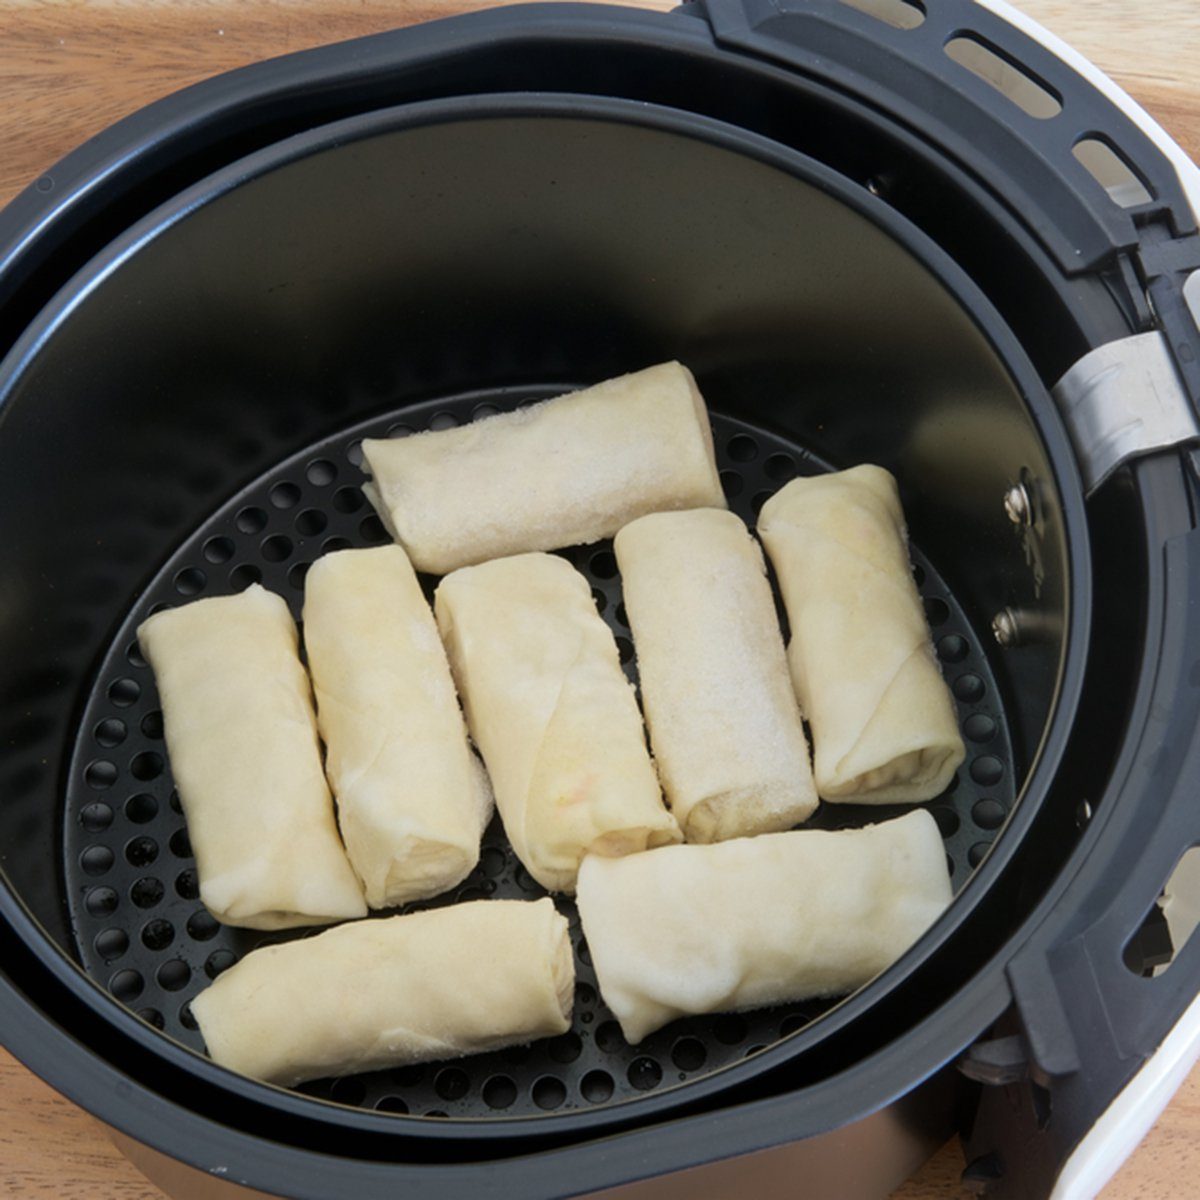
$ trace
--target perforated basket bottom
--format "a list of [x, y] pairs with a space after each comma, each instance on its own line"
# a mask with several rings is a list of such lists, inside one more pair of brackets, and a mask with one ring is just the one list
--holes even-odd
[[[305, 935], [297, 932], [268, 934], [222, 927], [199, 904], [195, 866], [162, 738], [162, 720], [153, 677], [137, 649], [135, 629], [152, 611], [197, 597], [229, 593], [258, 582], [283, 595], [299, 618], [305, 572], [316, 556], [335, 549], [384, 543], [387, 535], [360, 490], [361, 438], [445, 428], [563, 390], [542, 388], [470, 394], [415, 406], [359, 425], [288, 459], [238, 494], [193, 533], [131, 605], [129, 615], [104, 657], [85, 709], [67, 783], [63, 842], [66, 895], [82, 966], [112, 995], [155, 1027], [190, 1047], [203, 1049], [188, 1003], [207, 983], [257, 945]], [[558, 1038], [466, 1059], [317, 1082], [299, 1089], [313, 1096], [389, 1112], [459, 1118], [522, 1115], [615, 1102], [690, 1079], [736, 1061], [820, 1018], [828, 1002], [678, 1021], [633, 1048], [626, 1043], [599, 992], [573, 903], [559, 896], [555, 902], [570, 919], [577, 974], [573, 1029]], [[1014, 795], [1012, 751], [1000, 697], [977, 635], [931, 563], [913, 546], [912, 559], [938, 652], [954, 695], [969, 757], [949, 789], [930, 806], [942, 832], [956, 891], [976, 867], [1008, 814]], [[733, 511], [752, 524], [765, 499], [794, 476], [828, 468], [791, 441], [717, 413], [713, 420], [721, 477]], [[479, 866], [458, 889], [414, 909], [485, 897], [538, 897], [544, 892], [516, 861], [497, 819], [486, 832]], [[633, 650], [609, 543], [562, 552], [590, 579], [598, 607], [615, 635], [626, 670], [635, 679]], [[907, 810], [903, 807], [822, 806], [810, 826], [830, 829], [876, 822]]]

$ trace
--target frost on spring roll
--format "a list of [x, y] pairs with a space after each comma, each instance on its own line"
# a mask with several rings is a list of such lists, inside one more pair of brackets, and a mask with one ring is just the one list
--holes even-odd
[[475, 901], [429, 911], [354, 923], [309, 938], [254, 950], [194, 999], [191, 1007], [211, 1057], [224, 1067], [286, 1087], [311, 1079], [462, 1056], [565, 1032], [569, 1027], [575, 973], [566, 920], [545, 897], [537, 901]]
[[593, 542], [612, 535], [627, 522], [648, 512], [704, 506], [725, 507], [705, 404], [688, 369], [673, 361], [614, 379], [575, 393], [453, 429], [425, 433], [400, 440], [364, 440], [364, 467], [374, 479], [363, 487], [385, 523], [419, 570], [442, 574], [466, 565], [517, 553]]
[[326, 747], [326, 773], [337, 799], [338, 819], [350, 861], [363, 883], [368, 905], [378, 909], [437, 894], [459, 883], [478, 862], [481, 836], [492, 811], [491, 793], [484, 771], [470, 749], [444, 650], [431, 611], [402, 548], [391, 546], [335, 552], [318, 559], [306, 576], [304, 636], [317, 703], [318, 726]]
[[339, 838], [330, 793], [323, 773], [308, 677], [299, 659], [297, 628], [283, 599], [255, 584], [238, 595], [204, 599], [153, 615], [138, 628], [139, 644], [155, 675], [162, 706], [166, 745], [197, 865], [201, 900], [217, 919], [227, 924], [262, 929], [319, 924], [365, 915], [368, 908]]
[[586, 579], [561, 557], [538, 553], [505, 558], [455, 572], [440, 582], [434, 607], [474, 741], [484, 756], [510, 843], [530, 874], [548, 890], [573, 891], [579, 863], [587, 852], [616, 856], [679, 840], [679, 828], [664, 806], [634, 694], [622, 671], [614, 638], [598, 614]]
[[688, 841], [705, 842], [790, 828], [808, 817], [818, 804], [800, 712], [788, 674], [786, 655], [760, 550], [737, 515], [712, 508], [647, 515], [622, 529], [615, 541], [625, 605], [636, 648], [643, 705], [659, 772], [670, 807]]
[[901, 956], [935, 920], [952, 899], [944, 847], [934, 819], [922, 809], [897, 819], [861, 829], [838, 831], [797, 830], [706, 845], [671, 846], [618, 861], [587, 857], [579, 873], [578, 908], [602, 995], [631, 1044], [682, 1015], [742, 1010], [809, 998], [843, 995], [864, 984]]
[[942, 793], [965, 756], [953, 704], [933, 651], [921, 601], [911, 574], [904, 519], [894, 478], [879, 466], [860, 466], [843, 472], [793, 480], [764, 505], [757, 526], [778, 578], [792, 633], [788, 653], [794, 687], [812, 730], [817, 791], [824, 800], [860, 803], [918, 802]]

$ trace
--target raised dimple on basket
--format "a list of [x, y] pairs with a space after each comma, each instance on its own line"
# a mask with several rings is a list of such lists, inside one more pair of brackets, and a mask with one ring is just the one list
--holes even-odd
[[[299, 618], [306, 570], [319, 555], [338, 548], [382, 544], [388, 536], [361, 492], [361, 439], [451, 426], [517, 406], [532, 393], [510, 391], [439, 400], [366, 422], [285, 461], [228, 502], [182, 545], [135, 601], [102, 661], [79, 727], [65, 799], [64, 878], [80, 962], [92, 977], [144, 1020], [188, 1046], [203, 1048], [188, 1002], [253, 947], [311, 932], [263, 933], [220, 926], [200, 905], [195, 867], [162, 736], [162, 720], [153, 678], [137, 648], [136, 627], [154, 610], [204, 596], [231, 593], [257, 581], [282, 595]], [[577, 975], [573, 1026], [561, 1037], [448, 1063], [430, 1064], [305, 1085], [301, 1090], [316, 1097], [385, 1112], [438, 1118], [531, 1115], [633, 1099], [734, 1063], [817, 1019], [829, 1006], [819, 1001], [750, 1013], [679, 1020], [631, 1048], [601, 998], [573, 902], [555, 899], [570, 923]], [[934, 567], [913, 547], [914, 572], [968, 747], [968, 758], [945, 793], [929, 806], [943, 835], [955, 889], [962, 886], [1002, 827], [1015, 797], [1012, 750], [998, 691], [978, 637]], [[713, 422], [722, 481], [732, 509], [751, 523], [763, 502], [790, 478], [828, 468], [808, 453], [775, 434], [717, 414]], [[514, 857], [497, 819], [485, 833], [479, 865], [456, 890], [410, 910], [484, 897], [532, 898], [545, 894]], [[598, 608], [612, 629], [626, 670], [635, 681], [635, 659], [610, 543], [560, 552], [589, 577]], [[885, 819], [907, 808], [823, 805], [810, 825], [837, 829]], [[435, 580], [421, 580], [429, 595]]]

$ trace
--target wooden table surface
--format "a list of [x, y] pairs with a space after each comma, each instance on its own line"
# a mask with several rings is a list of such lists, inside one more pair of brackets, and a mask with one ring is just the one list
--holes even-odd
[[[262, 58], [485, 5], [471, 0], [0, 0], [0, 206], [78, 143], [135, 108], [194, 81]], [[1200, 161], [1200, 0], [1024, 0], [1022, 7], [1113, 75]], [[27, 1200], [162, 1200], [162, 1195], [119, 1155], [93, 1121], [0, 1050], [0, 1197]], [[1200, 1068], [1189, 1079], [1156, 1126], [1104, 1193], [1105, 1200], [1184, 1200], [1200, 1193]], [[897, 1196], [897, 1200], [944, 1200], [964, 1194], [958, 1180], [963, 1161], [956, 1147], [948, 1145]]]

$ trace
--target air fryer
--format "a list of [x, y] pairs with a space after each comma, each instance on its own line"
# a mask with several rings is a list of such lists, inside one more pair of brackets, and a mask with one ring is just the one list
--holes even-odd
[[[213, 80], [137, 113], [62, 162], [0, 215], [0, 728], [3, 732], [0, 1029], [13, 1052], [120, 1133], [133, 1158], [176, 1197], [462, 1195], [717, 1194], [880, 1196], [955, 1127], [967, 1144], [969, 1182], [997, 1196], [1077, 1195], [1091, 1130], [1194, 1024], [1200, 953], [1162, 918], [1161, 889], [1200, 830], [1194, 802], [1200, 774], [1200, 297], [1195, 171], [1131, 103], [1000, 14], [966, 0], [881, 4], [707, 2], [666, 15], [589, 5], [529, 5], [472, 15], [292, 56]], [[571, 905], [578, 983], [572, 1032], [532, 1047], [281, 1090], [230, 1074], [207, 1060], [187, 1003], [264, 935], [221, 927], [203, 911], [154, 691], [134, 630], [154, 608], [264, 582], [299, 611], [305, 570], [322, 552], [387, 540], [362, 493], [361, 438], [443, 428], [672, 357], [692, 367], [708, 400], [729, 505], [748, 522], [791, 476], [876, 461], [897, 475], [910, 525], [915, 572], [969, 753], [953, 784], [933, 805], [957, 895], [945, 917], [887, 973], [844, 1001], [682, 1021], [631, 1048], [604, 1006]], [[457, 899], [539, 894], [494, 824]], [[568, 550], [634, 670], [609, 546]], [[860, 824], [891, 812], [826, 806], [817, 824]]]

